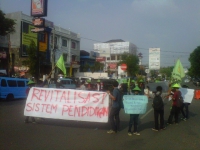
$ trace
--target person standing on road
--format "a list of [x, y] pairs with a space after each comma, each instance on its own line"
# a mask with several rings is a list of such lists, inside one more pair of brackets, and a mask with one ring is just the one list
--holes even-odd
[[118, 88], [118, 83], [119, 82], [115, 81], [114, 80], [113, 85], [114, 88], [112, 93], [111, 95], [110, 91], [107, 91], [108, 94], [110, 99], [111, 99], [112, 103], [111, 109], [110, 110], [109, 119], [111, 126], [111, 130], [107, 131], [108, 134], [112, 134], [117, 132], [118, 130], [119, 132], [120, 122], [119, 114], [120, 110], [120, 102], [121, 94]]
[[[188, 119], [189, 111], [188, 106], [189, 108], [190, 103], [186, 102], [185, 101], [180, 109], [181, 112], [183, 117], [181, 119], [185, 121]], [[183, 84], [182, 88], [188, 88], [188, 86], [184, 85]]]
[[80, 90], [86, 90], [85, 81], [82, 81], [80, 86], [79, 89]]
[[[162, 88], [161, 86], [157, 86], [156, 89], [156, 91], [153, 99], [153, 103], [152, 105], [154, 109], [154, 128], [152, 128], [153, 131], [157, 131], [165, 129], [164, 122], [164, 106], [163, 97], [164, 95], [162, 93]], [[160, 116], [160, 120], [159, 122], [159, 118]], [[159, 126], [160, 123], [160, 128]]]
[[[140, 135], [140, 133], [138, 131], [138, 126], [139, 118], [139, 114], [130, 114], [129, 126], [128, 131], [128, 136], [132, 136], [134, 134], [135, 135]], [[139, 94], [141, 91], [139, 87], [137, 85], [133, 90], [133, 94], [131, 95], [139, 95]], [[131, 130], [132, 128], [133, 125], [134, 127], [133, 134], [132, 131]]]
[[[31, 80], [30, 79], [28, 83], [27, 83], [29, 87], [27, 88], [26, 92], [27, 96], [28, 96], [30, 89], [35, 86], [35, 82]], [[23, 122], [28, 123], [29, 123], [29, 117], [32, 121], [32, 123], [36, 123], [35, 118], [33, 117], [26, 116], [25, 121]]]
[[178, 101], [181, 95], [181, 92], [179, 91], [180, 85], [176, 83], [177, 84], [175, 84], [171, 87], [175, 89], [175, 91], [172, 98], [172, 106], [168, 120], [168, 124], [172, 124], [172, 120], [174, 116], [175, 118], [175, 124], [178, 124], [178, 118], [180, 111], [180, 106], [178, 106]]

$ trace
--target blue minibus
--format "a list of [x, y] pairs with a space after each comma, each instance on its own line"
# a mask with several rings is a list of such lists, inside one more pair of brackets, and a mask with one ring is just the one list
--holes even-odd
[[26, 91], [28, 87], [27, 82], [28, 84], [28, 79], [22, 78], [16, 78], [4, 77], [0, 77], [0, 99], [11, 100], [21, 98], [26, 98], [27, 96]]

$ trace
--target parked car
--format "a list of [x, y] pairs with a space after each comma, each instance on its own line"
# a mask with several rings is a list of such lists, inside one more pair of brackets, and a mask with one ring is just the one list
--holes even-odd
[[194, 78], [193, 77], [192, 81], [195, 86], [200, 86], [200, 78], [198, 77]]
[[[71, 89], [76, 89], [76, 85], [74, 81], [72, 79], [68, 78], [60, 78], [56, 80], [54, 79], [50, 79], [48, 86], [50, 88], [56, 88]], [[59, 84], [59, 88], [58, 86]]]

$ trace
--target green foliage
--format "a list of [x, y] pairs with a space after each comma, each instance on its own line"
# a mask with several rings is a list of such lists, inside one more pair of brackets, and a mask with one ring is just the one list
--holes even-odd
[[22, 62], [22, 64], [29, 67], [29, 72], [31, 75], [36, 77], [37, 60], [37, 55], [36, 57], [37, 52], [37, 48], [35, 42], [32, 40], [30, 44], [30, 45], [27, 50], [28, 56], [28, 58]]
[[0, 35], [3, 36], [7, 35], [7, 34], [15, 32], [14, 24], [15, 25], [16, 24], [14, 20], [13, 19], [5, 18], [5, 15], [1, 9], [0, 11]]
[[200, 76], [200, 71], [199, 67], [200, 61], [200, 46], [198, 46], [190, 55], [189, 60], [191, 64], [191, 66], [188, 70], [188, 75], [191, 76]]
[[120, 60], [119, 65], [125, 63], [127, 66], [127, 72], [128, 76], [134, 76], [138, 73], [139, 69], [139, 65], [137, 64], [139, 64], [139, 60], [138, 56], [131, 54], [125, 53], [121, 55], [121, 62]]
[[172, 72], [174, 67], [172, 66], [168, 67], [164, 67], [160, 68], [160, 72], [162, 75], [163, 76], [167, 77], [165, 76], [170, 77], [171, 77]]
[[84, 63], [83, 70], [85, 72], [87, 72], [90, 67], [90, 66], [87, 62], [85, 65]]

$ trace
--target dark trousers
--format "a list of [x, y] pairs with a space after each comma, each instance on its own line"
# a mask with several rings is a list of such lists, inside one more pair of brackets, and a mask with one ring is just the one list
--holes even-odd
[[29, 121], [29, 117], [33, 123], [34, 121], [35, 123], [35, 118], [34, 117], [26, 116], [25, 121], [28, 122]]
[[[183, 103], [183, 104], [180, 110], [184, 118], [188, 119], [189, 110], [188, 109], [189, 103]], [[185, 108], [185, 112], [184, 110]]]
[[172, 124], [172, 120], [174, 116], [175, 119], [175, 123], [178, 123], [178, 116], [180, 111], [180, 107], [174, 106], [173, 105], [171, 110], [170, 113], [168, 120], [168, 123], [171, 124]]
[[109, 116], [109, 120], [111, 125], [112, 130], [115, 131], [119, 131], [120, 125], [120, 120], [119, 116], [120, 108], [116, 108], [112, 107], [111, 108]]
[[[160, 130], [158, 129], [163, 129], [164, 127], [164, 109], [159, 110], [155, 110], [154, 108], [154, 115], [155, 129]], [[160, 122], [159, 124], [159, 120], [160, 118]], [[160, 128], [159, 126], [160, 123]]]
[[130, 116], [129, 127], [128, 132], [131, 132], [132, 126], [133, 125], [134, 125], [134, 129], [133, 132], [137, 132], [138, 130], [139, 114], [130, 114]]

